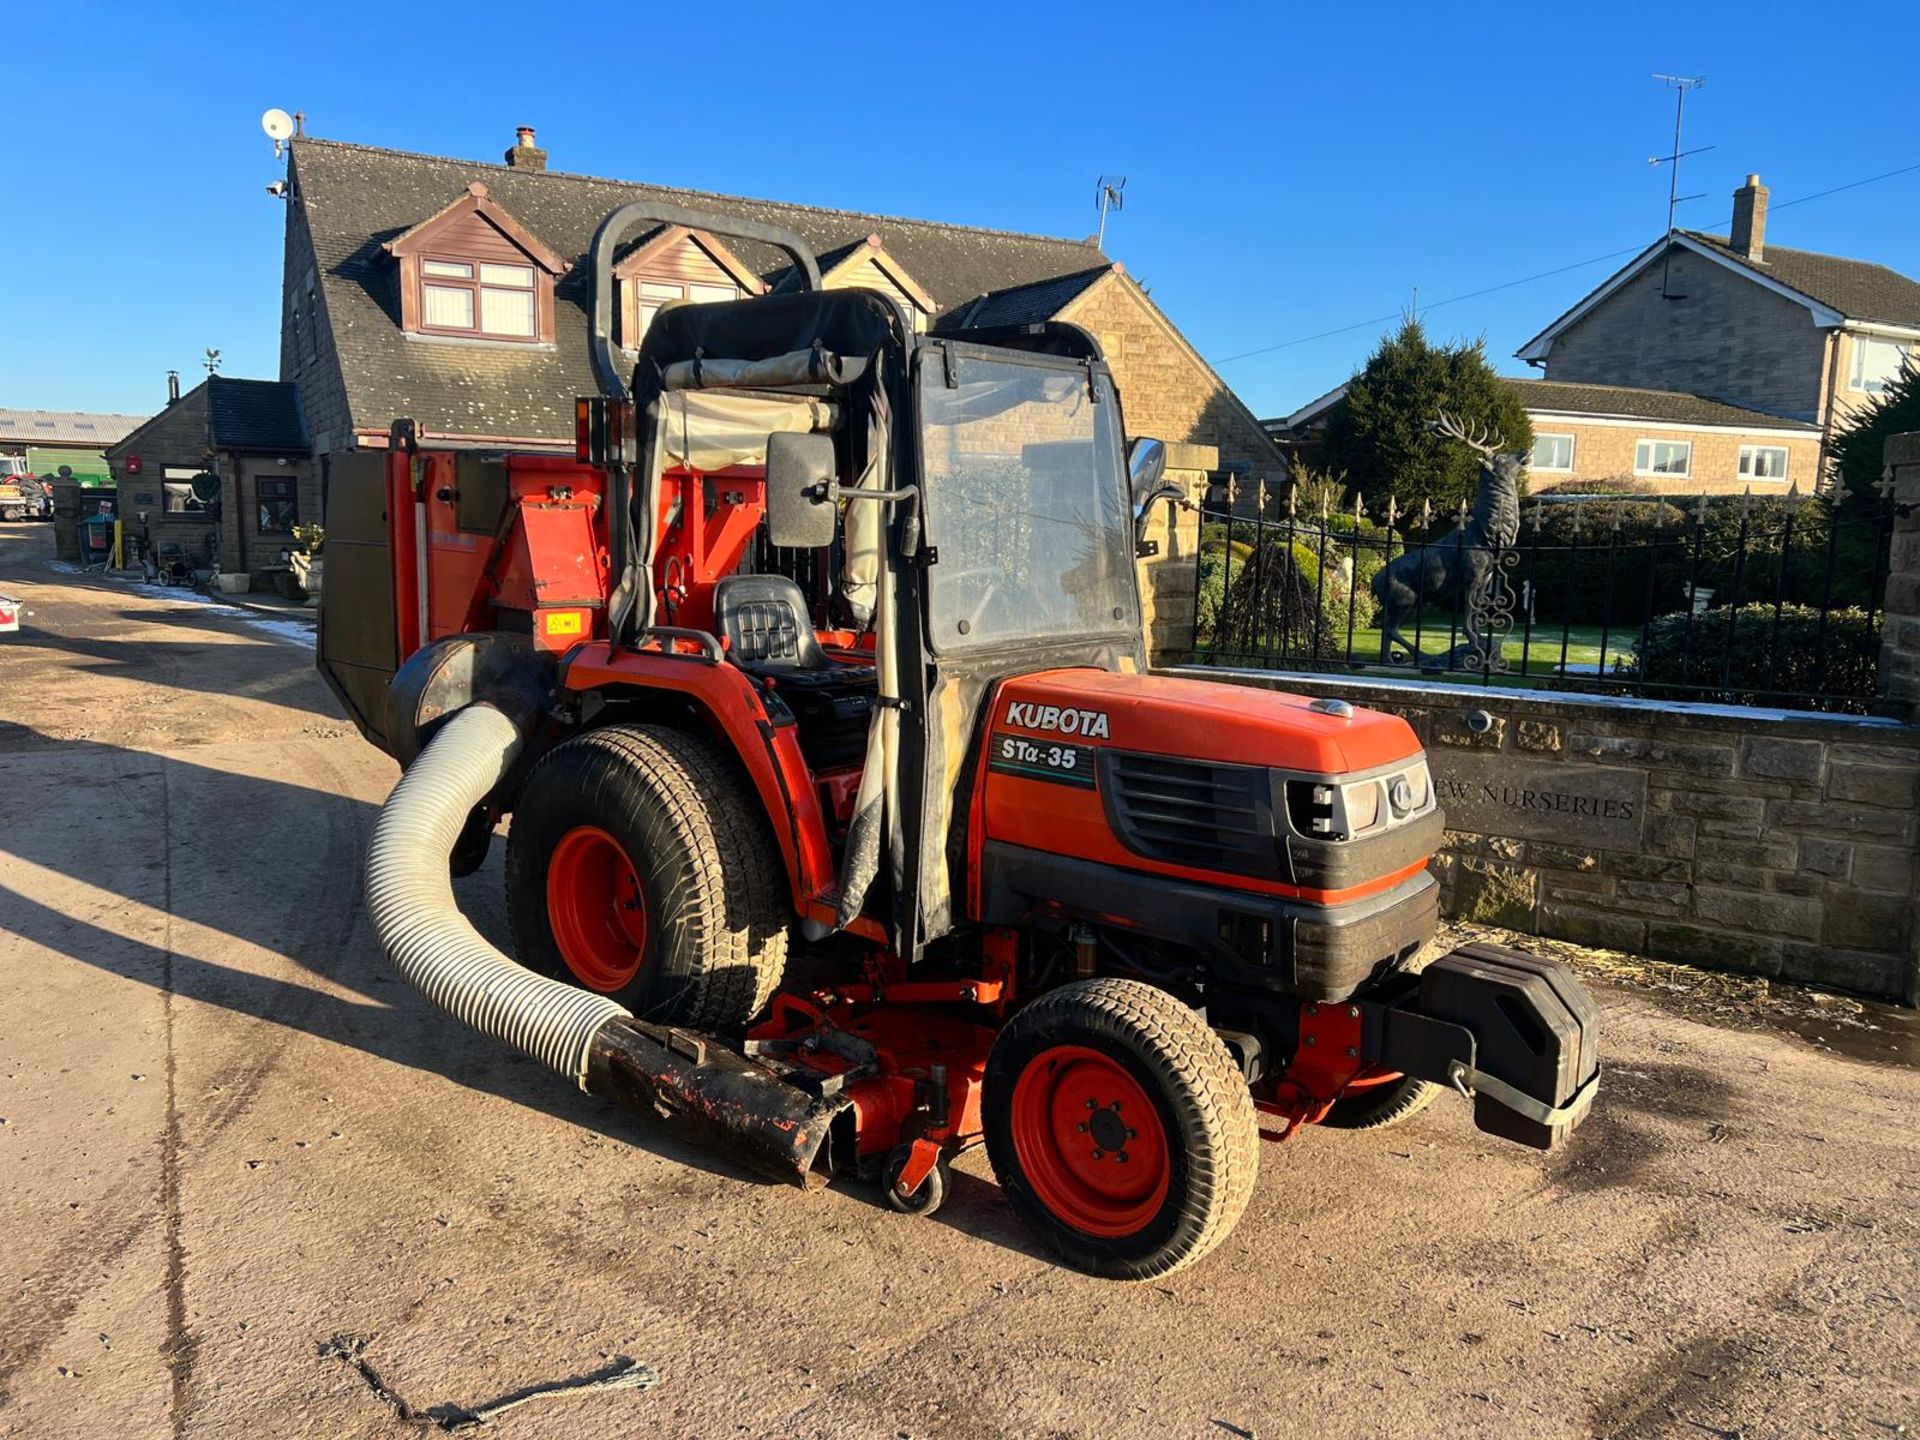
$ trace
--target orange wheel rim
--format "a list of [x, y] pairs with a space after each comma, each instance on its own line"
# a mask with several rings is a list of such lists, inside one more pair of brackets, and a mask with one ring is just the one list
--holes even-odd
[[634, 980], [643, 962], [647, 935], [646, 899], [638, 872], [621, 843], [599, 827], [577, 826], [563, 835], [550, 858], [547, 874], [548, 918], [561, 955], [574, 977], [586, 988], [607, 994], [624, 988]]
[[1147, 1091], [1118, 1060], [1089, 1047], [1062, 1045], [1040, 1052], [1019, 1075], [1012, 1099], [1012, 1139], [1021, 1170], [1037, 1200], [1061, 1222], [1086, 1235], [1117, 1239], [1139, 1232], [1160, 1212], [1168, 1193], [1172, 1169], [1165, 1128]]

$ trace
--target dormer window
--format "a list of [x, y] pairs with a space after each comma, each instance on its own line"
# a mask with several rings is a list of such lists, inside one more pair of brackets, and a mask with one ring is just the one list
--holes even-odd
[[867, 288], [888, 295], [902, 306], [917, 333], [926, 333], [931, 316], [938, 310], [937, 302], [919, 285], [894, 256], [888, 253], [880, 236], [872, 233], [863, 239], [820, 256], [823, 288]]
[[634, 352], [661, 310], [671, 305], [724, 302], [762, 293], [766, 287], [758, 276], [712, 235], [675, 224], [656, 231], [614, 265], [621, 346]]
[[423, 258], [421, 264], [423, 330], [505, 339], [533, 340], [538, 334], [538, 295], [535, 266]]
[[551, 342], [554, 331], [554, 279], [567, 268], [560, 258], [488, 197], [485, 186], [476, 182], [459, 199], [384, 247], [397, 260], [401, 326], [409, 334], [512, 343]]

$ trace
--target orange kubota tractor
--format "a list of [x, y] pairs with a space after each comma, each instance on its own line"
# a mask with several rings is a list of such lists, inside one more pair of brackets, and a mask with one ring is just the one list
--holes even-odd
[[[1102, 1275], [1145, 1279], [1194, 1261], [1229, 1233], [1253, 1188], [1259, 1143], [1315, 1123], [1363, 1129], [1402, 1119], [1449, 1085], [1471, 1098], [1480, 1128], [1545, 1149], [1583, 1117], [1598, 1081], [1594, 1008], [1559, 965], [1481, 945], [1408, 966], [1436, 930], [1436, 887], [1426, 868], [1444, 825], [1422, 750], [1402, 720], [1328, 701], [1146, 673], [1135, 562], [1160, 485], [1158, 442], [1126, 441], [1119, 397], [1095, 340], [1068, 324], [924, 336], [880, 293], [821, 289], [813, 255], [788, 231], [638, 204], [609, 215], [594, 240], [596, 397], [579, 401], [576, 455], [433, 450], [396, 421], [390, 449], [332, 467], [320, 666], [366, 735], [407, 766], [376, 827], [366, 873], [369, 910], [389, 956], [435, 1002], [598, 1094], [693, 1133], [756, 1169], [809, 1185], [839, 1174], [879, 1181], [898, 1210], [929, 1213], [944, 1197], [950, 1157], [982, 1142], [1013, 1209], [1069, 1263]], [[629, 368], [610, 336], [610, 259], [624, 236], [667, 222], [785, 250], [801, 285], [789, 293], [662, 311]], [[473, 870], [508, 813], [505, 868], [516, 961], [476, 934], [455, 908], [449, 876]]]

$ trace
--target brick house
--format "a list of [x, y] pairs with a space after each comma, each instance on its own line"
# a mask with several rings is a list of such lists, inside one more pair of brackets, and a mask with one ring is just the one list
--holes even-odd
[[[1086, 242], [619, 182], [553, 171], [525, 128], [501, 164], [485, 164], [296, 136], [290, 146], [284, 272], [281, 378], [298, 384], [322, 470], [329, 454], [384, 445], [392, 420], [407, 416], [437, 445], [570, 449], [574, 397], [595, 392], [587, 342], [591, 279], [585, 259], [598, 222], [622, 204], [645, 199], [787, 227], [815, 249], [826, 284], [875, 288], [894, 296], [923, 331], [1060, 319], [1083, 325], [1102, 340], [1122, 389], [1130, 431], [1196, 447], [1187, 453], [1249, 472], [1279, 471], [1283, 459], [1255, 419], [1120, 265]], [[639, 237], [617, 261], [616, 338], [631, 351], [661, 305], [731, 299], [791, 285], [788, 261], [777, 251], [673, 226]]]
[[[1874, 398], [1920, 345], [1920, 282], [1870, 262], [1767, 244], [1768, 191], [1755, 174], [1736, 192], [1730, 236], [1679, 229], [1652, 245], [1523, 345], [1516, 356], [1540, 368], [1547, 386], [1532, 393], [1544, 403], [1560, 402], [1570, 420], [1583, 413], [1560, 387], [1605, 387], [1619, 400], [1634, 392], [1662, 392], [1747, 413], [1732, 415], [1717, 409], [1712, 429], [1702, 429], [1690, 455], [1671, 444], [1663, 451], [1641, 450], [1649, 465], [1621, 465], [1625, 452], [1587, 430], [1571, 444], [1569, 473], [1582, 479], [1617, 473], [1687, 481], [1687, 489], [1814, 489], [1820, 473], [1802, 462], [1806, 439], [1747, 437], [1762, 416], [1814, 430], [1823, 457], [1827, 437], [1859, 407]], [[1695, 408], [1677, 400], [1636, 402], [1635, 418], [1654, 419]], [[1594, 459], [1581, 457], [1581, 438], [1591, 439]]]
[[[144, 540], [158, 555], [173, 547], [196, 570], [260, 573], [277, 563], [280, 552], [294, 541], [293, 527], [321, 520], [321, 502], [297, 388], [290, 383], [214, 376], [183, 396], [173, 380], [168, 405], [107, 449], [106, 455], [118, 493], [118, 512], [129, 536]], [[200, 499], [193, 482], [200, 475], [214, 475], [219, 487], [215, 505]]]

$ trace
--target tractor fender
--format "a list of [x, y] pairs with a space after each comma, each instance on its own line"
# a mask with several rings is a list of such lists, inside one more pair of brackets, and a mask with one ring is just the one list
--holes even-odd
[[832, 907], [823, 899], [835, 889], [837, 878], [822, 809], [792, 723], [778, 723], [770, 717], [751, 681], [736, 667], [701, 656], [625, 650], [616, 653], [603, 642], [576, 647], [562, 664], [560, 683], [563, 692], [599, 692], [610, 701], [625, 693], [650, 697], [669, 695], [692, 706], [724, 749], [739, 764], [760, 801], [788, 873], [794, 908], [803, 918], [833, 918]]

